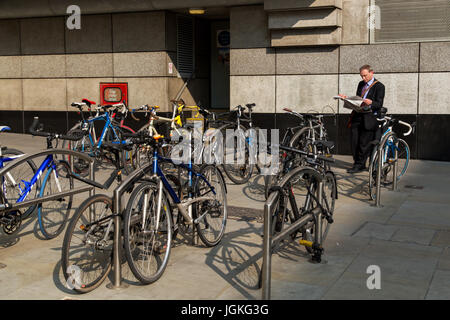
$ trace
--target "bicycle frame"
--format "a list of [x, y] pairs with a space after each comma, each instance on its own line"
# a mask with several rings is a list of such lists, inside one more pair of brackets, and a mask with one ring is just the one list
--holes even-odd
[[188, 165], [182, 164], [175, 164], [172, 159], [167, 158], [163, 157], [158, 154], [157, 148], [156, 147], [153, 156], [152, 169], [152, 173], [160, 178], [164, 186], [168, 191], [174, 203], [178, 204], [182, 203], [178, 196], [169, 183], [165, 175], [161, 169], [158, 162], [161, 161], [171, 163], [178, 167], [188, 170], [189, 183], [189, 187], [192, 187], [193, 176], [200, 178], [207, 183], [208, 187], [209, 187], [215, 196], [216, 193], [213, 186], [211, 186], [209, 182], [202, 174], [198, 173], [194, 171], [191, 161]]
[[[4, 163], [7, 162], [13, 161], [14, 160], [25, 155], [25, 154], [18, 155], [9, 157], [3, 157], [0, 151], [0, 169], [4, 167]], [[16, 181], [15, 180], [9, 172], [6, 175], [7, 177], [10, 181], [12, 185], [16, 185]], [[5, 178], [3, 176], [2, 186], [3, 184], [2, 192], [5, 192], [4, 187], [4, 180]]]
[[[54, 160], [53, 155], [48, 155], [44, 160], [33, 176], [30, 181], [21, 180], [25, 188], [22, 188], [19, 181], [18, 187], [21, 193], [16, 203], [23, 202], [27, 197], [44, 171], [51, 167], [52, 167], [54, 172], [59, 193], [62, 191], [59, 182], [56, 167]], [[2, 197], [6, 200], [4, 187], [4, 183], [1, 191]]]

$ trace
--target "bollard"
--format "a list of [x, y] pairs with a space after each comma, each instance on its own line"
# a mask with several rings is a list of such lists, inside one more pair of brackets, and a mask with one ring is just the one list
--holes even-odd
[[397, 183], [398, 163], [398, 141], [396, 138], [395, 146], [394, 157], [393, 174], [393, 178], [392, 191], [397, 191]]

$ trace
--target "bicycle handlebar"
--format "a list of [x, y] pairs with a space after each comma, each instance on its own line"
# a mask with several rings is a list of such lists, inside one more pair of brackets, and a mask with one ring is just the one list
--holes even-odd
[[79, 140], [82, 136], [73, 136], [58, 134], [40, 131], [41, 130], [38, 131], [36, 130], [39, 124], [39, 117], [34, 117], [33, 121], [29, 129], [30, 134], [34, 136], [50, 137], [51, 138], [62, 139], [75, 141]]
[[398, 123], [403, 125], [409, 128], [408, 132], [407, 133], [403, 133], [403, 136], [407, 136], [411, 134], [413, 130], [413, 126], [405, 122], [399, 120]]
[[377, 121], [386, 123], [391, 121], [393, 124], [397, 123], [402, 125], [408, 128], [409, 130], [405, 133], [403, 133], [403, 136], [407, 136], [411, 134], [414, 130], [415, 126], [415, 123], [412, 124], [412, 125], [403, 121], [394, 119], [393, 118], [388, 116], [385, 116], [381, 119], [377, 119]]

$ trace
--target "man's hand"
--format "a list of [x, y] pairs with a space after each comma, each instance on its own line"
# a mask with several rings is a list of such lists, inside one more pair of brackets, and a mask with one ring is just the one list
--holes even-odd
[[370, 99], [364, 99], [363, 102], [365, 105], [369, 105], [368, 106], [372, 104], [374, 102]]
[[339, 94], [337, 95], [344, 99], [348, 98], [347, 97], [347, 96], [343, 94]]

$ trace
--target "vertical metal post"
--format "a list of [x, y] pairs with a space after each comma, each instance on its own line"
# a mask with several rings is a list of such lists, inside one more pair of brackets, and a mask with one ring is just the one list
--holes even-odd
[[[322, 210], [319, 210], [315, 218], [316, 219], [315, 230], [315, 242], [321, 246], [322, 246]], [[318, 193], [317, 200], [318, 198], [318, 203], [322, 205], [323, 199], [323, 181], [320, 181], [318, 187]]]
[[271, 255], [272, 251], [271, 249], [272, 245], [271, 232], [271, 212], [272, 202], [268, 201], [274, 198], [272, 195], [264, 205], [264, 228], [263, 251], [262, 279], [262, 300], [270, 300], [271, 278]]
[[383, 150], [384, 140], [381, 142], [383, 143], [378, 146], [378, 160], [377, 169], [376, 188], [376, 201], [375, 206], [377, 207], [381, 207], [381, 176], [382, 164]]
[[126, 284], [122, 283], [121, 268], [120, 257], [121, 259], [121, 250], [122, 246], [121, 241], [121, 216], [120, 218], [121, 209], [120, 192], [116, 189], [113, 195], [113, 213], [115, 214], [114, 218], [114, 234], [113, 257], [113, 269], [114, 273], [113, 278], [113, 282], [107, 285], [107, 288], [112, 289], [123, 289], [129, 286]]
[[394, 157], [393, 174], [393, 178], [392, 191], [397, 191], [397, 182], [398, 164], [398, 140], [396, 140], [395, 144]]

